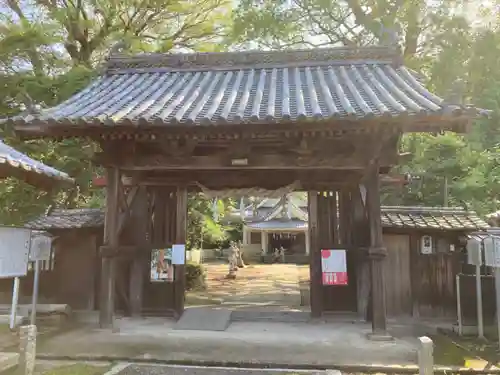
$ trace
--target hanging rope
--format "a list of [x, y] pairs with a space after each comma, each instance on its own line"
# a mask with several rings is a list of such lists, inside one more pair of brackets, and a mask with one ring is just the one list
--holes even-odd
[[244, 197], [241, 197], [240, 200], [240, 206], [239, 208], [240, 212], [240, 216], [242, 219], [245, 215], [245, 212]]
[[209, 199], [217, 197], [220, 199], [223, 198], [238, 198], [246, 196], [254, 196], [266, 198], [279, 198], [294, 191], [300, 190], [300, 181], [296, 181], [291, 184], [280, 188], [276, 190], [269, 190], [255, 187], [255, 188], [238, 189], [216, 190], [211, 190], [199, 183], [196, 183], [201, 190], [202, 194]]

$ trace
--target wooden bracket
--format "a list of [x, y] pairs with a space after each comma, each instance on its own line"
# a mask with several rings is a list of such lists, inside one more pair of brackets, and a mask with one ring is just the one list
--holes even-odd
[[383, 247], [369, 247], [368, 250], [368, 255], [370, 259], [382, 259], [386, 257], [387, 255], [387, 248]]

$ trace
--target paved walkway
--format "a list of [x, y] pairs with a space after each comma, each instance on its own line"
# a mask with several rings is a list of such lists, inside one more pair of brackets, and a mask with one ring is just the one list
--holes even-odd
[[243, 322], [233, 322], [225, 332], [174, 330], [175, 322], [162, 318], [132, 319], [126, 318], [118, 320], [116, 332], [94, 328], [89, 326], [54, 337], [40, 342], [37, 352], [41, 357], [47, 356], [87, 359], [135, 360], [174, 361], [178, 363], [253, 363], [294, 366], [315, 365], [333, 366], [341, 364], [408, 364], [417, 362], [416, 340], [412, 338], [412, 332], [400, 331], [394, 342], [373, 342], [366, 339], [366, 333], [370, 332], [370, 325], [362, 323], [293, 323]]
[[115, 374], [118, 375], [162, 375], [166, 374], [173, 375], [341, 375], [341, 373], [337, 371], [317, 371], [310, 370], [306, 371], [288, 370], [269, 370], [253, 369], [205, 367], [191, 366], [174, 366], [130, 364], [120, 371]]

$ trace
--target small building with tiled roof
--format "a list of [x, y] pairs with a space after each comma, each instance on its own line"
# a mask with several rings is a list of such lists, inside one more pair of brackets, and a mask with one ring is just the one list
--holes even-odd
[[[103, 244], [104, 222], [105, 215], [103, 209], [83, 208], [81, 209], [50, 209], [44, 214], [25, 224], [25, 227], [35, 230], [40, 230], [45, 227], [44, 232], [51, 234], [56, 238], [52, 246], [53, 261], [50, 268], [42, 270], [40, 277], [40, 286], [39, 290], [40, 298], [47, 303], [61, 303], [69, 305], [73, 310], [94, 310], [99, 304], [98, 291], [100, 268], [100, 260], [99, 247]], [[33, 281], [31, 277], [21, 278], [21, 293], [28, 293], [22, 298], [29, 298]], [[11, 293], [12, 285], [11, 279], [0, 280], [0, 293]]]
[[50, 210], [46, 213], [32, 220], [25, 225], [27, 227], [37, 229], [43, 228], [48, 231], [74, 230], [85, 229], [100, 229], [104, 228], [105, 214], [104, 210], [97, 208], [82, 208], [80, 209], [56, 209]]

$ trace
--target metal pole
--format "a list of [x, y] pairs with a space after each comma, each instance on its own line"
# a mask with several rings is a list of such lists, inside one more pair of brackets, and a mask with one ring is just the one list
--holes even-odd
[[34, 263], [35, 270], [34, 271], [33, 296], [32, 294], [32, 308], [30, 320], [30, 324], [32, 325], [36, 325], [36, 309], [38, 297], [39, 286], [40, 264], [40, 260], [36, 260]]
[[496, 299], [496, 305], [497, 321], [497, 325], [499, 336], [499, 347], [500, 345], [500, 268], [496, 267], [494, 268], [495, 278]]
[[20, 284], [20, 280], [19, 276], [14, 278], [13, 288], [12, 301], [10, 319], [10, 330], [14, 330], [16, 326], [16, 320], [17, 310], [19, 295]]
[[456, 277], [456, 281], [457, 301], [457, 306], [458, 326], [458, 330], [459, 336], [462, 336], [463, 334], [462, 312], [461, 307], [460, 283], [460, 277], [457, 273]]
[[484, 332], [483, 317], [482, 300], [482, 296], [481, 273], [481, 266], [477, 265], [476, 268], [476, 288], [477, 306], [477, 310], [478, 332], [478, 336], [480, 339], [484, 339]]

